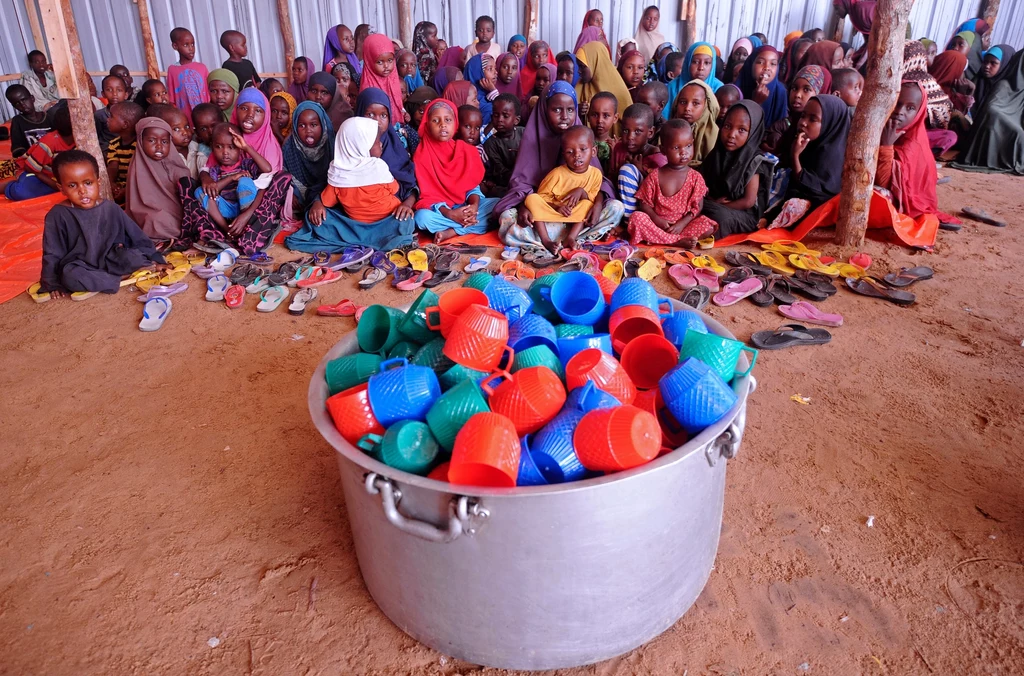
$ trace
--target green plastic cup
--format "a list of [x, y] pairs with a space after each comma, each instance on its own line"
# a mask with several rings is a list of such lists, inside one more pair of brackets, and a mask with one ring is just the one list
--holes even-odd
[[395, 344], [388, 352], [387, 359], [400, 358], [411, 359], [419, 349], [420, 345], [414, 342], [406, 340], [404, 340]]
[[485, 271], [479, 271], [469, 275], [463, 285], [465, 287], [476, 289], [482, 291], [488, 286], [493, 278], [491, 274]]
[[413, 474], [426, 475], [434, 464], [440, 450], [439, 445], [432, 435], [427, 424], [412, 420], [403, 420], [392, 425], [383, 436], [375, 434], [364, 435], [357, 444], [361, 449], [374, 456], [390, 467]]
[[427, 327], [426, 316], [427, 307], [432, 307], [438, 304], [438, 297], [431, 289], [425, 289], [411, 306], [399, 323], [398, 327], [404, 338], [418, 344], [424, 344], [429, 342], [437, 336], [436, 332], [432, 331]]
[[[755, 365], [758, 351], [739, 341], [721, 337], [711, 333], [703, 334], [693, 330], [687, 330], [682, 344], [680, 348], [680, 363], [691, 357], [695, 357], [713, 370], [727, 383], [731, 382], [735, 376], [744, 376], [749, 374]], [[737, 363], [742, 352], [751, 353], [749, 367], [743, 372], [737, 372]]]
[[451, 368], [454, 364], [452, 360], [443, 354], [443, 350], [446, 340], [442, 337], [438, 337], [433, 340], [420, 347], [410, 361], [413, 364], [430, 367], [439, 376], [443, 374]]
[[442, 391], [447, 391], [453, 388], [460, 383], [468, 380], [478, 384], [480, 382], [490, 374], [488, 372], [480, 371], [468, 368], [460, 364], [455, 364], [445, 372], [439, 376], [439, 381]]
[[479, 386], [471, 380], [464, 380], [446, 392], [435, 402], [426, 415], [426, 421], [439, 445], [449, 453], [454, 445], [457, 433], [470, 418], [477, 413], [490, 411], [489, 407]]
[[389, 350], [403, 338], [398, 329], [398, 324], [405, 315], [401, 310], [381, 305], [370, 305], [363, 313], [357, 325], [357, 338], [360, 349], [364, 352], [386, 355]]
[[516, 352], [511, 370], [512, 374], [523, 369], [538, 366], [544, 366], [555, 372], [564, 383], [564, 370], [561, 361], [550, 348], [544, 345], [538, 345], [519, 352]]
[[593, 334], [594, 330], [592, 326], [588, 326], [575, 324], [559, 324], [555, 326], [556, 334], [558, 338], [566, 338]]
[[547, 300], [541, 297], [541, 289], [551, 287], [564, 273], [558, 272], [542, 276], [537, 278], [531, 284], [528, 290], [528, 294], [533, 301], [533, 312], [542, 316], [553, 323], [561, 320], [553, 305]]
[[346, 390], [366, 382], [376, 373], [382, 360], [381, 355], [366, 353], [358, 353], [331, 360], [325, 367], [325, 378], [330, 395]]

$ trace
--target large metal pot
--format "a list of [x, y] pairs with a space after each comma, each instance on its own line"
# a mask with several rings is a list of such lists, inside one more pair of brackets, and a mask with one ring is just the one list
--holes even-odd
[[[323, 371], [328, 360], [358, 351], [354, 332], [339, 341], [322, 360], [312, 378], [308, 398], [311, 415], [320, 433], [336, 451], [357, 557], [367, 589], [382, 611], [404, 632], [440, 652], [471, 663], [509, 669], [552, 669], [593, 663], [619, 655], [649, 641], [673, 625], [694, 604], [713, 568], [721, 528], [727, 459], [735, 456], [743, 436], [747, 396], [756, 386], [753, 377], [736, 378], [733, 386], [739, 401], [726, 417], [680, 448], [641, 467], [610, 476], [559, 485], [501, 489], [459, 487], [394, 470], [347, 443], [335, 429], [325, 407], [327, 392]], [[720, 336], [733, 337], [721, 324], [705, 316], [709, 329]]]

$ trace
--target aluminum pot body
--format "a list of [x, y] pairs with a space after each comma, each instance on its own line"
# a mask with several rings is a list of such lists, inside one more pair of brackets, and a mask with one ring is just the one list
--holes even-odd
[[[327, 360], [358, 350], [354, 335], [344, 337], [326, 356], [311, 380], [309, 407], [318, 430], [336, 450], [357, 557], [366, 587], [382, 611], [404, 632], [440, 652], [471, 663], [509, 669], [555, 669], [598, 662], [630, 651], [668, 629], [690, 608], [702, 590], [713, 568], [721, 529], [727, 459], [734, 456], [743, 437], [747, 393], [755, 386], [752, 377], [737, 377], [733, 385], [739, 401], [723, 419], [676, 450], [634, 470], [573, 483], [503, 489], [461, 487], [393, 470], [345, 442], [334, 428], [323, 407], [327, 392], [322, 369]], [[711, 332], [732, 337], [719, 323], [706, 319]]]

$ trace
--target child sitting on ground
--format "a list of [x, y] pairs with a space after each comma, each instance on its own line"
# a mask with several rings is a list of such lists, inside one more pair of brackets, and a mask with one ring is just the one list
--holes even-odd
[[68, 150], [53, 160], [54, 177], [68, 202], [53, 206], [45, 218], [42, 247], [42, 268], [40, 276], [40, 292], [49, 292], [52, 298], [60, 298], [74, 292], [94, 292], [117, 293], [123, 276], [154, 264], [160, 269], [167, 269], [163, 256], [155, 250], [153, 243], [143, 232], [117, 205], [100, 197], [99, 167], [95, 159], [84, 151]]
[[456, 136], [457, 139], [463, 141], [477, 150], [480, 156], [482, 162], [486, 163], [487, 159], [484, 147], [480, 141], [483, 124], [481, 111], [477, 107], [467, 104], [459, 106], [457, 110], [458, 122], [458, 130]]
[[105, 157], [109, 144], [117, 135], [109, 130], [108, 124], [111, 107], [116, 104], [128, 100], [126, 85], [120, 77], [115, 75], [107, 75], [101, 82], [103, 98], [107, 101], [106, 107], [94, 113], [94, 118], [97, 130], [97, 135], [101, 150]]
[[246, 57], [248, 53], [246, 36], [239, 31], [229, 30], [222, 33], [220, 40], [221, 46], [229, 55], [227, 60], [222, 64], [222, 68], [229, 70], [236, 76], [239, 87], [238, 91], [253, 86], [258, 86], [262, 81], [254, 65]]
[[611, 161], [612, 151], [619, 140], [611, 135], [618, 121], [618, 102], [614, 94], [607, 92], [600, 92], [591, 99], [586, 119], [595, 136], [595, 153], [606, 175], [611, 175]]
[[197, 106], [210, 100], [207, 85], [208, 71], [205, 65], [194, 61], [195, 53], [195, 38], [187, 28], [177, 27], [170, 32], [170, 38], [173, 50], [178, 54], [179, 61], [167, 67], [167, 86], [169, 102], [181, 110], [191, 119], [192, 110]]
[[492, 121], [493, 133], [484, 144], [484, 153], [487, 158], [485, 178], [481, 186], [484, 194], [489, 197], [502, 197], [506, 193], [519, 151], [524, 131], [519, 125], [520, 119], [520, 102], [516, 96], [506, 93], [498, 96], [493, 102]]
[[603, 208], [603, 197], [600, 192], [603, 176], [601, 170], [591, 164], [594, 147], [594, 132], [587, 127], [577, 125], [562, 133], [561, 146], [564, 165], [558, 166], [548, 173], [536, 191], [525, 198], [524, 205], [532, 217], [535, 231], [546, 249], [555, 255], [563, 246], [575, 250], [577, 240], [592, 209], [599, 211]]
[[21, 173], [16, 180], [0, 182], [0, 187], [4, 187], [4, 194], [10, 201], [21, 201], [56, 193], [60, 187], [54, 178], [51, 166], [55, 156], [59, 153], [72, 149], [75, 145], [72, 129], [70, 112], [67, 106], [60, 106], [53, 115], [54, 130], [45, 135], [22, 156], [15, 161]]
[[128, 68], [121, 64], [116, 64], [110, 68], [108, 74], [119, 77], [125, 85], [126, 93], [126, 100], [132, 100], [134, 101], [139, 92], [134, 86], [134, 80]]
[[[52, 130], [52, 124], [47, 111], [35, 111], [35, 99], [26, 87], [20, 84], [13, 84], [8, 87], [5, 93], [7, 99], [17, 113], [11, 122], [11, 152], [13, 159], [21, 156], [44, 135]], [[4, 176], [0, 173], [0, 178], [10, 178], [13, 174]]]
[[668, 117], [662, 113], [668, 104], [669, 91], [666, 84], [659, 81], [650, 81], [641, 86], [634, 97], [634, 102], [647, 104], [652, 110], [654, 114], [654, 137], [657, 138], [662, 124]]
[[832, 70], [832, 80], [831, 93], [844, 101], [848, 107], [851, 121], [863, 92], [864, 78], [859, 72], [853, 69], [844, 68]]
[[145, 81], [134, 101], [147, 110], [152, 106], [163, 104], [169, 104], [169, 97], [168, 92], [165, 86], [160, 80], [154, 79], [150, 79]]
[[714, 94], [719, 105], [719, 114], [716, 121], [717, 126], [721, 126], [730, 108], [744, 98], [741, 91], [735, 84], [725, 84]]
[[[189, 176], [184, 158], [174, 149], [174, 135], [170, 124], [159, 117], [145, 117], [136, 126], [139, 149], [131, 163], [127, 187], [126, 212], [152, 240], [170, 240], [180, 237], [183, 208], [178, 196], [178, 182]], [[184, 116], [183, 112], [172, 106], [166, 107], [177, 116]]]
[[269, 96], [271, 130], [275, 139], [283, 147], [292, 130], [292, 117], [298, 103], [289, 93], [282, 91]]
[[232, 125], [221, 123], [214, 128], [212, 138], [213, 164], [208, 166], [201, 176], [202, 186], [195, 191], [195, 197], [209, 214], [216, 225], [225, 232], [230, 232], [234, 229], [229, 226], [229, 222], [252, 210], [260, 191], [254, 181], [260, 174], [272, 172], [272, 165], [245, 141], [239, 129]]
[[168, 104], [158, 104], [150, 107], [148, 117], [158, 117], [170, 126], [172, 144], [181, 156], [183, 162], [187, 162], [189, 148], [193, 135], [191, 123], [182, 111]]
[[624, 213], [627, 217], [635, 211], [635, 194], [642, 181], [651, 170], [664, 165], [665, 159], [656, 146], [649, 143], [654, 133], [654, 112], [648, 105], [641, 103], [633, 103], [622, 114], [622, 138], [613, 149], [611, 162], [612, 176], [617, 176], [619, 194], [624, 206]]
[[697, 240], [712, 234], [716, 225], [705, 216], [700, 215], [707, 189], [701, 174], [689, 167], [694, 151], [694, 141], [690, 124], [683, 119], [671, 119], [663, 125], [661, 149], [666, 158], [666, 164], [650, 173], [636, 193], [637, 209], [630, 217], [628, 227], [632, 244], [676, 244], [685, 248], [695, 248]]
[[281, 82], [275, 78], [268, 78], [261, 83], [258, 88], [263, 92], [265, 96], [269, 101], [275, 93], [282, 92], [286, 92], [285, 88]]
[[106, 156], [106, 166], [115, 203], [123, 205], [125, 201], [127, 180], [131, 163], [136, 151], [136, 125], [143, 117], [143, 108], [130, 100], [111, 106], [111, 115], [107, 125], [111, 131], [118, 134], [109, 144]]
[[676, 98], [672, 117], [682, 119], [689, 123], [693, 141], [692, 166], [698, 166], [711, 151], [716, 143], [719, 131], [716, 121], [719, 111], [716, 97], [707, 83], [701, 80], [692, 80], [682, 88]]
[[426, 105], [435, 99], [439, 97], [437, 92], [430, 87], [424, 86], [414, 90], [405, 101], [404, 106], [406, 111], [410, 117], [409, 126], [414, 129], [418, 129], [425, 112]]
[[192, 178], [198, 180], [201, 171], [206, 167], [208, 159], [211, 153], [212, 133], [215, 126], [223, 121], [220, 109], [212, 103], [202, 103], [192, 109], [193, 139], [189, 144], [186, 159], [186, 164]]

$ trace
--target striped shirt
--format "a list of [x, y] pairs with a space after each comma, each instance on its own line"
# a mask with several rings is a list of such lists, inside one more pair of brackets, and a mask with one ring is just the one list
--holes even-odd
[[57, 131], [52, 131], [43, 136], [35, 145], [31, 146], [23, 157], [26, 172], [34, 174], [44, 174], [53, 177], [51, 165], [54, 157], [57, 153], [72, 149], [76, 145], [66, 143]]
[[136, 151], [136, 141], [133, 141], [129, 146], [122, 148], [122, 140], [119, 135], [110, 142], [106, 156], [107, 165], [116, 160], [118, 164], [117, 174], [114, 182], [119, 185], [125, 185], [128, 177], [129, 168]]

